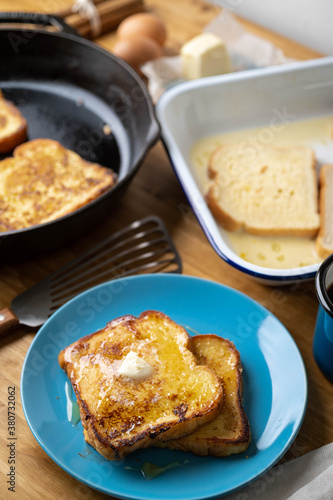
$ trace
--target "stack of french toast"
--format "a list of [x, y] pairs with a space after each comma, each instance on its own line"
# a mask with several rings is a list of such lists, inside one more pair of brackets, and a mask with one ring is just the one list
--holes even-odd
[[80, 339], [59, 352], [59, 363], [68, 375], [77, 397], [85, 440], [107, 459], [118, 460], [138, 449], [153, 446], [180, 450], [202, 456], [211, 455], [221, 457], [243, 452], [249, 447], [251, 436], [249, 424], [242, 403], [243, 384], [240, 355], [232, 342], [213, 334], [190, 336], [184, 328], [160, 311], [145, 311], [138, 317], [128, 315], [112, 320], [102, 329]]

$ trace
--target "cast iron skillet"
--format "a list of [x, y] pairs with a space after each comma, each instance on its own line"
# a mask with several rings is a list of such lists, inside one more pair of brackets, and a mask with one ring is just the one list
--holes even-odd
[[[81, 235], [98, 223], [105, 215], [110, 214], [139, 167], [149, 149], [159, 139], [159, 127], [155, 117], [153, 105], [144, 83], [134, 70], [124, 62], [92, 42], [82, 38], [58, 17], [39, 14], [21, 13], [0, 13], [0, 84], [4, 97], [15, 103], [28, 121], [28, 140], [40, 137], [45, 137], [57, 140], [66, 147], [75, 151], [89, 161], [97, 162], [114, 170], [119, 178], [117, 185], [98, 199], [69, 215], [48, 223], [21, 230], [0, 233], [0, 263], [42, 252], [63, 244]], [[16, 23], [34, 24], [32, 28], [27, 29]]]

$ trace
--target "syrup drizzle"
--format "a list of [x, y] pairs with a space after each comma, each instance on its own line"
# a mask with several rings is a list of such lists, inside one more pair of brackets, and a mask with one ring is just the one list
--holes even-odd
[[67, 415], [68, 421], [73, 425], [71, 426], [76, 427], [80, 420], [80, 416], [79, 407], [76, 400], [76, 397], [71, 384], [68, 380], [65, 383], [65, 391], [67, 403]]
[[140, 470], [145, 479], [150, 480], [159, 475], [172, 468], [186, 465], [190, 460], [184, 460], [183, 462], [177, 461], [172, 462], [163, 466], [158, 466], [149, 462], [144, 462], [141, 467], [142, 468], [137, 468], [129, 466], [124, 467], [125, 470]]
[[[190, 461], [187, 459], [182, 462], [178, 461], [174, 461], [169, 463], [164, 466], [159, 466], [149, 462], [144, 462], [140, 468], [133, 467], [129, 466], [124, 466], [124, 470], [133, 470], [140, 471], [145, 479], [148, 481], [172, 468], [179, 467], [186, 465]], [[65, 383], [65, 391], [67, 403], [66, 410], [67, 408], [67, 417], [69, 422], [71, 423], [73, 427], [77, 427], [77, 425], [80, 421], [80, 416], [79, 407], [76, 400], [76, 396], [73, 390], [71, 383], [67, 380]], [[80, 456], [85, 457], [81, 453]]]

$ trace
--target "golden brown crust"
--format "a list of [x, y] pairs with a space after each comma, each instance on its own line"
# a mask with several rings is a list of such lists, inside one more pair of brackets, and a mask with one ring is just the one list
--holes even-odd
[[[200, 366], [194, 354], [189, 350], [191, 339], [185, 329], [179, 326], [164, 314], [158, 311], [146, 311], [137, 318], [130, 316], [124, 316], [110, 322], [102, 329], [79, 340], [59, 353], [59, 364], [66, 372], [71, 381], [77, 397], [85, 439], [101, 454], [108, 459], [116, 460], [139, 448], [146, 447], [162, 440], [174, 439], [192, 432], [202, 425], [214, 419], [220, 413], [223, 396], [223, 390], [216, 374], [206, 366]], [[153, 369], [152, 376], [142, 380], [133, 380], [118, 374], [120, 365], [129, 351], [133, 351], [151, 365]]]
[[199, 335], [193, 337], [194, 347], [194, 352], [200, 363], [209, 366], [219, 376], [224, 389], [224, 401], [221, 413], [215, 420], [207, 424], [191, 434], [179, 439], [162, 444], [160, 446], [192, 453], [201, 456], [213, 455], [220, 457], [228, 456], [246, 451], [251, 441], [251, 435], [249, 423], [243, 407], [242, 400], [243, 382], [240, 355], [233, 343], [213, 334]]
[[84, 160], [74, 152], [63, 147], [59, 142], [48, 139], [36, 139], [18, 146], [14, 151], [14, 156], [0, 162], [0, 232], [20, 229], [48, 222], [69, 214], [89, 203], [111, 188], [116, 183], [116, 174], [110, 169]]
[[18, 145], [25, 141], [27, 137], [27, 122], [15, 105], [11, 102], [4, 99], [0, 93], [0, 153], [7, 153], [13, 150]]

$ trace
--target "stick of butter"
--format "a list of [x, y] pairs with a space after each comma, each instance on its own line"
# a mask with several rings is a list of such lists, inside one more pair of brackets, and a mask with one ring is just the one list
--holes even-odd
[[226, 47], [222, 39], [212, 33], [202, 33], [183, 45], [180, 52], [183, 77], [187, 79], [193, 79], [210, 76], [222, 74], [230, 72], [230, 61]]

